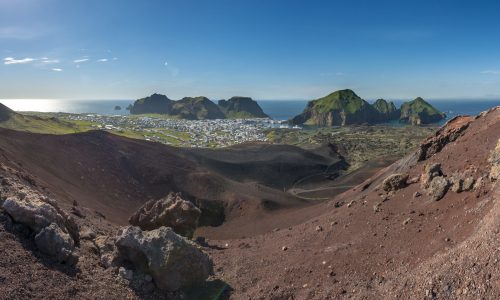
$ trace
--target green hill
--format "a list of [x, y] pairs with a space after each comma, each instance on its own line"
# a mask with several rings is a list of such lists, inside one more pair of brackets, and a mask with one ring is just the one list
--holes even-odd
[[218, 106], [207, 98], [201, 96], [199, 97], [186, 97], [178, 101], [174, 101], [171, 109], [170, 114], [171, 115], [177, 116], [183, 119], [195, 120], [206, 119], [224, 119], [225, 116]]
[[325, 126], [341, 126], [353, 124], [371, 123], [377, 120], [377, 112], [369, 103], [362, 99], [351, 90], [347, 89], [336, 91], [324, 97], [309, 102], [303, 113], [292, 119], [292, 123], [297, 124], [301, 124]]
[[173, 101], [168, 98], [164, 95], [158, 94], [155, 93], [148, 97], [142, 98], [135, 101], [133, 105], [129, 107], [131, 114], [147, 114], [151, 113], [160, 114], [169, 114], [172, 106]]
[[447, 116], [435, 108], [423, 99], [419, 97], [412, 101], [403, 103], [400, 110], [400, 121], [406, 122], [417, 125], [423, 124], [427, 124], [437, 122], [445, 118]]
[[228, 100], [221, 100], [216, 104], [207, 98], [202, 96], [196, 97], [186, 97], [177, 101], [171, 100], [164, 95], [156, 94], [151, 95], [151, 96], [136, 100], [133, 105], [129, 106], [130, 114], [162, 114], [177, 118], [193, 120], [207, 119], [244, 118], [264, 118], [268, 117], [262, 110], [258, 103], [252, 99], [247, 97], [233, 97]]
[[63, 121], [56, 118], [45, 118], [20, 114], [15, 112], [6, 106], [0, 103], [0, 128], [12, 129], [13, 130], [30, 132], [35, 133], [62, 134], [74, 133], [84, 131], [89, 129], [91, 127]]
[[262, 108], [258, 104], [258, 103], [251, 98], [247, 97], [233, 97], [228, 100], [219, 100], [218, 105], [224, 113], [227, 118], [235, 119], [256, 118], [269, 118], [269, 116], [263, 112]]
[[379, 99], [372, 105], [362, 99], [351, 90], [347, 89], [333, 92], [325, 97], [310, 101], [302, 113], [290, 120], [292, 124], [299, 124], [325, 126], [341, 126], [355, 124], [369, 124], [399, 120], [402, 122], [408, 122], [412, 124], [426, 124], [439, 121], [446, 116], [421, 98], [403, 104], [400, 110], [397, 109], [393, 102], [388, 102], [383, 99]]

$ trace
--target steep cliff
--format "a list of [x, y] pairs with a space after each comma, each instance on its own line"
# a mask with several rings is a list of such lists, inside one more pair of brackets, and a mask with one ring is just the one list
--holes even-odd
[[173, 101], [164, 95], [158, 94], [155, 93], [148, 97], [143, 98], [136, 100], [130, 108], [130, 114], [145, 114], [150, 113], [165, 114], [169, 114], [172, 106]]

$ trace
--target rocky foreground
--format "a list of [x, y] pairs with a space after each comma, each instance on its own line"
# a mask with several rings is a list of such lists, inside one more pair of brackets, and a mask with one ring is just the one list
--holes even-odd
[[[9, 299], [43, 298], [130, 299], [198, 299], [220, 297], [239, 299], [414, 299], [462, 298], [467, 299], [498, 299], [500, 295], [500, 184], [500, 106], [475, 117], [457, 117], [420, 144], [417, 151], [381, 171], [361, 184], [324, 203], [273, 214], [271, 218], [294, 218], [300, 215], [313, 216], [300, 224], [280, 227], [263, 234], [251, 234], [244, 238], [219, 240], [200, 236], [197, 226], [201, 215], [200, 209], [177, 193], [145, 202], [130, 216], [127, 224], [109, 220], [97, 210], [99, 202], [88, 202], [88, 206], [66, 201], [62, 192], [56, 197], [29, 174], [22, 163], [3, 160], [0, 166], [0, 239], [0, 298]], [[265, 220], [265, 215], [255, 215], [249, 222], [259, 223]], [[239, 231], [238, 226], [231, 226], [230, 230]]]

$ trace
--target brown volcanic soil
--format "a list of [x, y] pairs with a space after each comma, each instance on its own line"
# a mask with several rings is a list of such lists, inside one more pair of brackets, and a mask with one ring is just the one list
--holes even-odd
[[[462, 136], [426, 161], [417, 162], [416, 156], [412, 155], [383, 170], [364, 183], [321, 205], [317, 215], [302, 224], [250, 238], [230, 241], [226, 250], [209, 249], [217, 267], [217, 275], [229, 284], [234, 290], [233, 297], [237, 299], [285, 299], [289, 298], [304, 299], [353, 298], [359, 299], [442, 298], [495, 299], [500, 298], [500, 243], [498, 226], [500, 221], [499, 186], [486, 180], [484, 186], [476, 191], [459, 193], [449, 191], [441, 201], [433, 201], [426, 195], [414, 199], [413, 194], [417, 191], [422, 191], [419, 184], [413, 184], [388, 196], [377, 188], [384, 178], [395, 172], [407, 172], [412, 177], [421, 174], [424, 163], [437, 162], [442, 164], [444, 173], [450, 176], [454, 171], [463, 172], [467, 169], [476, 178], [488, 175], [490, 166], [487, 160], [500, 137], [500, 106], [497, 109], [473, 121]], [[472, 119], [464, 117], [451, 122], [446, 128], [454, 128]], [[221, 240], [211, 242], [220, 246], [229, 242]], [[373, 205], [380, 204], [380, 211], [375, 213]], [[334, 203], [345, 204], [336, 208]]]
[[[454, 120], [438, 133], [438, 138], [465, 123], [472, 121], [462, 136], [425, 161], [417, 161], [418, 155], [411, 155], [379, 171], [369, 179], [372, 169], [351, 175], [352, 180], [363, 183], [342, 193], [329, 201], [313, 205], [273, 187], [272, 178], [279, 179], [285, 161], [287, 170], [293, 170], [293, 162], [300, 161], [300, 178], [316, 174], [339, 162], [338, 157], [318, 152], [260, 145], [234, 147], [235, 151], [191, 150], [172, 148], [157, 144], [131, 140], [99, 132], [64, 136], [35, 135], [4, 130], [0, 131], [0, 172], [53, 195], [67, 210], [75, 199], [88, 215], [78, 221], [80, 225], [94, 228], [99, 234], [112, 234], [140, 204], [150, 198], [159, 198], [172, 190], [184, 192], [192, 201], [223, 201], [227, 217], [226, 223], [218, 227], [198, 229], [198, 235], [209, 236], [207, 251], [214, 261], [216, 273], [203, 292], [184, 296], [191, 299], [210, 298], [226, 283], [225, 291], [234, 299], [356, 299], [447, 298], [500, 299], [500, 236], [500, 186], [485, 178], [491, 168], [487, 159], [500, 137], [500, 107], [474, 120], [465, 117]], [[5, 220], [0, 220], [1, 251], [0, 268], [0, 298], [97, 298], [118, 299], [157, 298], [161, 296], [157, 291], [147, 293], [116, 282], [115, 274], [98, 266], [96, 256], [87, 246], [81, 246], [82, 260], [78, 263], [79, 270], [67, 270], [40, 254], [30, 243], [28, 238], [9, 229]], [[420, 174], [424, 165], [431, 162], [439, 162], [448, 177], [457, 172], [472, 174], [476, 178], [485, 176], [484, 184], [475, 191], [458, 193], [450, 191], [439, 201], [432, 201], [415, 183], [388, 196], [377, 187], [388, 175], [399, 172], [415, 176]], [[250, 169], [248, 155], [258, 161], [260, 152], [264, 162], [268, 154], [282, 162], [262, 172]], [[235, 178], [233, 166], [239, 167], [250, 175]], [[291, 176], [279, 184], [292, 187], [297, 179]], [[424, 196], [413, 198], [415, 191], [423, 192]], [[162, 295], [174, 298], [180, 295]]]
[[[324, 156], [297, 147], [263, 144], [240, 146], [225, 150], [203, 150], [174, 148], [155, 143], [129, 139], [98, 131], [64, 136], [42, 135], [6, 130], [0, 130], [0, 154], [4, 163], [27, 172], [38, 185], [69, 205], [75, 200], [82, 206], [92, 208], [118, 224], [125, 224], [128, 218], [138, 207], [151, 198], [157, 199], [171, 192], [182, 192], [183, 196], [201, 205], [213, 206], [225, 208], [226, 219], [230, 220], [242, 210], [249, 214], [263, 210], [305, 206], [307, 202], [273, 187], [274, 178], [280, 185], [289, 186], [299, 178], [327, 170], [335, 170], [343, 166], [335, 153]], [[251, 160], [260, 161], [255, 166], [251, 166]], [[294, 176], [287, 175], [294, 170]]]

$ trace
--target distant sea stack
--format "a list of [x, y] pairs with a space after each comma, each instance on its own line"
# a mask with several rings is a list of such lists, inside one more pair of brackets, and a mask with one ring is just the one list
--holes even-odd
[[421, 98], [418, 98], [410, 102], [405, 102], [401, 107], [401, 109], [397, 109], [393, 102], [388, 102], [383, 99], [379, 99], [372, 104], [362, 99], [351, 90], [347, 89], [333, 92], [327, 96], [309, 102], [303, 112], [299, 115], [291, 119], [291, 123], [295, 125], [340, 126], [359, 124], [371, 124], [396, 120], [413, 124], [426, 124], [441, 121], [446, 115], [442, 113]]
[[234, 119], [239, 118], [243, 119], [248, 118], [268, 118], [256, 101], [247, 97], [233, 97], [228, 100], [221, 100], [216, 104], [206, 97], [201, 96], [197, 97], [185, 97], [177, 101], [171, 100], [164, 95], [156, 94], [151, 95], [151, 96], [137, 100], [130, 106], [130, 114], [163, 114], [183, 119], [195, 120], [208, 119], [224, 119], [229, 118]]
[[235, 119], [240, 118], [269, 118], [269, 116], [263, 112], [262, 108], [258, 104], [258, 103], [251, 98], [247, 97], [233, 97], [228, 100], [219, 100], [218, 105], [222, 111], [223, 111], [227, 118], [231, 118]]

